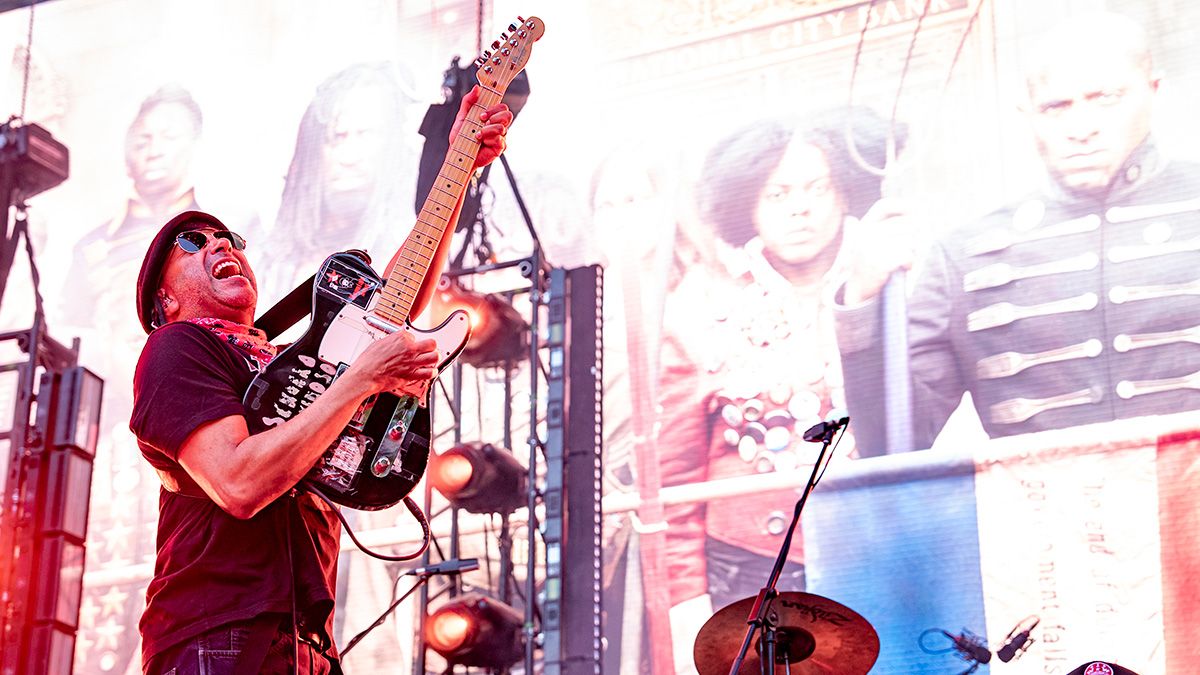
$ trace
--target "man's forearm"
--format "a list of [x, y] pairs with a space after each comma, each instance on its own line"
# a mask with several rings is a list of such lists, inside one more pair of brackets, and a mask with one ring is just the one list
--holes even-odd
[[245, 436], [235, 446], [229, 456], [221, 457], [204, 456], [201, 466], [185, 466], [221, 507], [236, 517], [249, 518], [293, 487], [312, 467], [349, 421], [360, 405], [372, 392], [361, 380], [347, 373], [303, 411], [283, 424], [260, 433], [249, 435], [243, 418], [232, 418], [240, 421], [241, 429], [227, 429], [223, 432]]

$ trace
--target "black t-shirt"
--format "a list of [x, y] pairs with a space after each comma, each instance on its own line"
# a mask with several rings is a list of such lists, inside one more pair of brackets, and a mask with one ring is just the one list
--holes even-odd
[[[292, 578], [304, 632], [330, 635], [340, 529], [334, 513], [323, 502], [304, 492], [298, 498], [281, 497], [248, 520], [235, 519], [207, 497], [188, 496], [161, 489], [155, 572], [147, 592], [147, 606], [139, 625], [143, 640], [143, 662], [175, 644], [226, 623], [250, 618], [266, 612], [292, 613]], [[130, 425], [145, 458], [157, 469], [182, 473], [177, 454], [189, 435], [205, 424], [233, 415], [243, 415], [242, 397], [257, 370], [242, 353], [208, 330], [190, 323], [171, 323], [150, 334], [134, 374], [134, 407]], [[227, 459], [236, 464], [236, 454]]]

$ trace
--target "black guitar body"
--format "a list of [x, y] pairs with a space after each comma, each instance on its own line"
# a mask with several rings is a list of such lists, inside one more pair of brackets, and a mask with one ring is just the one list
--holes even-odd
[[[252, 381], [244, 399], [250, 433], [254, 434], [286, 422], [316, 400], [371, 342], [397, 329], [436, 339], [444, 356], [438, 370], [445, 368], [462, 349], [469, 334], [469, 322], [464, 312], [456, 312], [434, 331], [423, 331], [406, 325], [381, 329], [371, 310], [384, 281], [354, 253], [337, 253], [326, 259], [314, 283], [311, 323], [303, 335], [273, 359], [265, 370]], [[431, 426], [427, 399], [381, 392], [366, 401], [301, 482], [339, 504], [361, 510], [379, 510], [397, 504], [414, 489], [426, 469], [431, 443]]]

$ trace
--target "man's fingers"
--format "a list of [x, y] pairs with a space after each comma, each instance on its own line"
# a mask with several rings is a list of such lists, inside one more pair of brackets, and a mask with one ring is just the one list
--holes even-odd
[[461, 117], [465, 116], [466, 112], [478, 101], [479, 95], [479, 88], [477, 84], [461, 99], [459, 115]]
[[432, 364], [436, 364], [439, 360], [437, 352], [423, 352], [418, 354], [411, 359], [411, 362], [417, 365]]
[[437, 344], [435, 340], [428, 338], [414, 342], [413, 346], [414, 350], [425, 352], [435, 352], [437, 349]]
[[481, 120], [488, 123], [499, 124], [505, 126], [510, 125], [514, 118], [513, 113], [509, 110], [505, 104], [498, 104], [481, 113]]
[[478, 137], [482, 140], [484, 140], [495, 137], [503, 137], [506, 133], [507, 127], [500, 124], [489, 124], [481, 127]]

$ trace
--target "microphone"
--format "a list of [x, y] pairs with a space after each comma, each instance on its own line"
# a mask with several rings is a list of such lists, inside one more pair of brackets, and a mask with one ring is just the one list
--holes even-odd
[[960, 654], [962, 659], [972, 661], [982, 664], [987, 664], [990, 660], [992, 655], [986, 647], [977, 637], [965, 630], [962, 635], [956, 636], [942, 630], [944, 635], [952, 640], [954, 647]]
[[1032, 631], [1040, 622], [1040, 618], [1035, 617], [1033, 624], [1013, 637], [1011, 633], [1009, 634], [1011, 638], [996, 653], [997, 657], [1003, 662], [1008, 662], [1014, 658], [1026, 645], [1030, 640], [1030, 635]]
[[415, 568], [405, 572], [405, 575], [457, 574], [471, 571], [479, 569], [478, 558], [468, 558], [466, 559], [454, 559], [441, 562], [422, 567]]
[[839, 429], [849, 424], [850, 419], [846, 410], [839, 408], [834, 408], [826, 415], [825, 420], [813, 426], [804, 432], [803, 436], [803, 440], [809, 442], [824, 442], [825, 438], [831, 435]]

